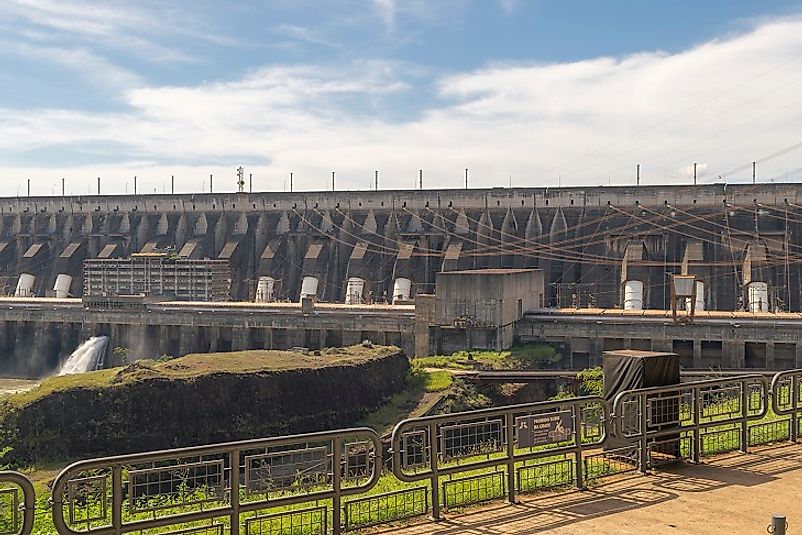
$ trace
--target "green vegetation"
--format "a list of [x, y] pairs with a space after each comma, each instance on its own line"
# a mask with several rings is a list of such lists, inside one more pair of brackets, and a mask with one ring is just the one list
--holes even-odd
[[425, 384], [424, 388], [426, 392], [441, 392], [450, 388], [453, 382], [453, 376], [447, 370], [435, 370], [437, 371], [425, 372]]
[[398, 348], [391, 346], [366, 346], [359, 345], [343, 348], [331, 348], [313, 352], [302, 353], [290, 351], [266, 350], [257, 350], [221, 353], [193, 354], [174, 359], [142, 360], [125, 367], [113, 368], [78, 374], [46, 378], [37, 388], [8, 396], [5, 400], [11, 408], [23, 407], [54, 393], [78, 389], [96, 390], [122, 386], [149, 379], [176, 380], [191, 380], [214, 374], [257, 373], [302, 369], [315, 369], [333, 366], [354, 364], [383, 357], [397, 352]]
[[529, 344], [516, 346], [508, 350], [501, 351], [474, 350], [457, 352], [452, 355], [438, 355], [413, 359], [413, 364], [426, 368], [435, 368], [459, 370], [488, 369], [553, 369], [560, 360], [561, 356], [553, 346], [545, 344]]

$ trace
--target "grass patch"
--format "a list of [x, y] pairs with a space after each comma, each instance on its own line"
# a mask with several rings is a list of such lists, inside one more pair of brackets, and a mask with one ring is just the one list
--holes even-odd
[[478, 350], [462, 351], [449, 355], [438, 355], [413, 359], [413, 364], [421, 367], [460, 370], [487, 369], [546, 369], [553, 368], [560, 360], [561, 356], [551, 345], [543, 344], [529, 344], [516, 346], [504, 351], [494, 351]]
[[426, 376], [424, 388], [426, 392], [439, 392], [447, 390], [451, 387], [453, 380], [452, 374], [445, 370], [436, 370], [438, 371], [424, 372]]

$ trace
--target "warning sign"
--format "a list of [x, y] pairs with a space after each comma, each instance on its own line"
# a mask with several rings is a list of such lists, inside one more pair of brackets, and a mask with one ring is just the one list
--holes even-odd
[[518, 448], [525, 448], [567, 441], [572, 433], [572, 411], [563, 411], [553, 413], [520, 417], [516, 418], [516, 444]]

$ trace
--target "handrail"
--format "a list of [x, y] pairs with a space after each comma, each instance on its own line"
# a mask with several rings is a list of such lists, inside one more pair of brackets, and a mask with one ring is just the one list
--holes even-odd
[[30, 535], [33, 529], [34, 525], [36, 497], [35, 496], [35, 490], [32, 483], [29, 478], [20, 472], [12, 471], [0, 471], [0, 483], [7, 483], [15, 485], [21, 489], [23, 496], [23, 501], [19, 509], [23, 511], [22, 523], [16, 535]]
[[[769, 386], [766, 378], [761, 373], [663, 386], [626, 390], [616, 395], [613, 401], [613, 434], [620, 439], [639, 442], [641, 446], [640, 470], [644, 472], [648, 469], [648, 443], [659, 438], [675, 436], [681, 432], [691, 432], [693, 440], [692, 459], [698, 463], [701, 453], [701, 431], [712, 426], [740, 425], [740, 451], [748, 451], [748, 423], [767, 416], [769, 403]], [[725, 413], [723, 418], [703, 422], [706, 399], [705, 394], [723, 394], [712, 389], [730, 386], [727, 390], [737, 389], [738, 410]], [[751, 394], [749, 387], [757, 384], [760, 390], [760, 405], [757, 411], [750, 411], [749, 403]], [[681, 399], [690, 394], [688, 405], [690, 420], [683, 422], [680, 417]], [[654, 412], [662, 410], [666, 419], [652, 418]], [[624, 423], [633, 425], [625, 429]]]
[[[377, 484], [380, 476], [381, 439], [374, 430], [367, 428], [350, 428], [339, 430], [244, 441], [108, 457], [76, 462], [65, 468], [56, 478], [53, 485], [53, 519], [57, 532], [63, 535], [115, 535], [226, 516], [230, 517], [230, 534], [235, 535], [239, 533], [241, 521], [240, 513], [251, 512], [268, 507], [297, 504], [311, 501], [332, 499], [333, 531], [338, 534], [341, 497], [367, 492]], [[123, 466], [150, 463], [155, 467], [157, 463], [208, 456], [220, 456], [214, 463], [219, 472], [219, 481], [228, 502], [225, 506], [215, 506], [192, 512], [185, 512], [141, 520], [126, 521], [123, 517]], [[244, 470], [247, 484], [249, 473], [255, 468], [248, 464], [255, 456], [242, 458], [242, 454], [250, 450], [274, 450], [269, 455], [301, 455], [315, 453], [319, 461], [330, 458], [331, 483], [321, 491], [319, 484], [309, 491], [288, 496], [267, 497], [267, 489], [256, 494], [264, 494], [262, 499], [240, 503], [240, 496], [243, 486], [241, 475]], [[65, 520], [64, 497], [69, 482], [79, 474], [99, 470], [111, 471], [111, 514], [104, 516], [104, 520], [110, 517], [110, 523], [97, 527], [89, 527], [82, 531], [73, 530]], [[365, 461], [370, 470], [365, 480], [350, 486], [342, 486], [343, 455], [347, 456], [346, 445], [370, 443], [370, 462]], [[180, 463], [149, 469], [153, 471], [164, 471], [198, 464]], [[310, 448], [310, 444], [327, 443], [325, 447]], [[304, 445], [299, 449], [287, 450], [286, 447]], [[128, 499], [132, 500], [133, 489], [129, 488]], [[129, 471], [129, 486], [133, 486], [131, 476]], [[103, 486], [109, 475], [103, 475]], [[358, 438], [360, 442], [347, 442]]]
[[[432, 513], [434, 518], [439, 518], [440, 510], [438, 483], [440, 476], [452, 475], [460, 472], [504, 466], [506, 470], [507, 484], [507, 497], [510, 502], [515, 502], [515, 465], [524, 461], [560, 455], [574, 455], [576, 485], [583, 488], [582, 452], [591, 448], [596, 449], [606, 441], [610, 414], [609, 404], [599, 396], [587, 396], [560, 400], [523, 404], [442, 415], [428, 416], [406, 419], [396, 425], [392, 433], [392, 468], [394, 476], [403, 482], [431, 481], [432, 493]], [[571, 420], [571, 430], [560, 440], [554, 440], [535, 449], [517, 444], [520, 434], [517, 428], [521, 422], [520, 418], [543, 418], [561, 414]], [[448, 430], [455, 432], [465, 431], [467, 435], [471, 434], [471, 427], [483, 427], [484, 431], [474, 430], [478, 438], [472, 446], [477, 447], [486, 459], [469, 461], [462, 464], [450, 464], [443, 462], [449, 459], [477, 457], [476, 453], [469, 450], [462, 456], [459, 451], [450, 457], [446, 443]], [[598, 422], [598, 434], [590, 437], [584, 435], [583, 409], [587, 407], [597, 407], [600, 412]], [[404, 442], [414, 436], [420, 441], [414, 454], [423, 461], [411, 472], [405, 469], [410, 468], [408, 446]], [[482, 446], [489, 446], [495, 456], [482, 451]], [[487, 432], [487, 426], [491, 426], [492, 431]]]

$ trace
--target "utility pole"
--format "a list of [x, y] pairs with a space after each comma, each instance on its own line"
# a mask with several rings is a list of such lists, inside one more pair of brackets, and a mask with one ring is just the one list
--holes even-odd
[[419, 171], [419, 189], [423, 190], [423, 183], [422, 185], [423, 177], [423, 173], [422, 169], [420, 170]]
[[134, 176], [133, 187], [134, 185], [133, 189], [134, 195], [137, 195], [137, 176]]
[[171, 175], [171, 194], [174, 194], [175, 192], [175, 184], [174, 175]]
[[336, 172], [332, 171], [332, 191], [335, 191], [335, 173]]
[[293, 172], [290, 172], [290, 192], [294, 191], [293, 190]]
[[756, 182], [756, 161], [753, 161], [752, 164], [752, 181], [754, 185]]
[[27, 179], [27, 196], [30, 197], [31, 195], [31, 180], [29, 179]]
[[379, 171], [377, 170], [373, 173], [375, 173], [375, 188], [377, 192], [378, 190], [378, 177]]
[[249, 173], [249, 192], [252, 193], [253, 191], [253, 182], [252, 173]]
[[213, 193], [213, 176], [214, 175], [210, 174], [210, 193]]
[[97, 177], [97, 194], [100, 195], [101, 193], [101, 178], [99, 177]]
[[637, 164], [636, 169], [636, 185], [640, 185], [640, 164]]
[[62, 198], [66, 197], [65, 196], [65, 178], [62, 178]]
[[465, 189], [468, 189], [468, 168], [465, 168]]
[[697, 185], [697, 165], [696, 161], [693, 165], [693, 179], [694, 185]]

